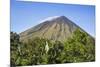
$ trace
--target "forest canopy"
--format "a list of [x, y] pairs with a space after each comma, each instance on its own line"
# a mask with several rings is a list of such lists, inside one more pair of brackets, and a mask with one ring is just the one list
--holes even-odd
[[10, 34], [11, 48], [10, 46], [11, 52], [11, 66], [16, 66], [31, 65], [35, 65], [52, 64], [67, 63], [82, 62], [86, 62], [95, 61], [95, 39], [91, 37], [85, 32], [84, 32], [79, 29], [78, 29], [73, 33], [72, 37], [71, 37], [67, 39], [63, 42], [59, 41], [54, 41], [47, 39], [37, 37], [32, 39], [28, 39], [27, 42], [24, 42], [20, 41], [20, 35], [14, 32], [11, 32]]

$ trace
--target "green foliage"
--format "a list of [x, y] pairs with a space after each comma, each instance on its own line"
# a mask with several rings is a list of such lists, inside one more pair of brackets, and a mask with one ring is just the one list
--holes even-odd
[[52, 45], [54, 46], [50, 48], [48, 54], [48, 64], [57, 63], [61, 63], [61, 58], [62, 60], [61, 56], [63, 52], [64, 46], [60, 41], [54, 41], [56, 42]]
[[[56, 41], [54, 41], [50, 40], [37, 37], [32, 39], [27, 40], [27, 42], [20, 42], [19, 38], [20, 38], [18, 34], [11, 32], [11, 65], [14, 66], [29, 65], [33, 65], [46, 64], [50, 64], [65, 63], [83, 62], [94, 61], [95, 59], [95, 42], [94, 38], [93, 38], [86, 33], [82, 31], [79, 29], [78, 29], [74, 32], [73, 33], [72, 37], [71, 37], [64, 42]], [[45, 50], [47, 44], [49, 49], [48, 51]]]
[[10, 46], [11, 50], [11, 65], [14, 65], [12, 66], [17, 65], [21, 62], [19, 62], [18, 59], [20, 56], [19, 57], [20, 54], [18, 50], [18, 45], [20, 45], [19, 39], [19, 35], [15, 33], [11, 32], [10, 35], [11, 33], [11, 39], [10, 37], [11, 44], [11, 48]]
[[79, 29], [77, 29], [73, 34], [72, 38], [69, 38], [65, 43], [65, 52], [67, 57], [66, 58], [67, 61], [72, 62], [81, 62], [90, 61], [94, 61], [95, 59], [95, 46], [94, 39], [90, 37], [87, 33], [84, 32]]

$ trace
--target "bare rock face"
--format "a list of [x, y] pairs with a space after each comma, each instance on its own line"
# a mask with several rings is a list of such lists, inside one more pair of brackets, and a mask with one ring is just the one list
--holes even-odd
[[21, 33], [20, 34], [21, 39], [20, 37], [21, 40], [31, 39], [36, 37], [50, 39], [50, 40], [54, 40], [63, 41], [69, 37], [71, 37], [72, 33], [78, 28], [80, 28], [80, 27], [64, 16], [55, 16], [57, 17], [52, 17], [48, 19], [43, 20], [42, 23], [39, 24]]

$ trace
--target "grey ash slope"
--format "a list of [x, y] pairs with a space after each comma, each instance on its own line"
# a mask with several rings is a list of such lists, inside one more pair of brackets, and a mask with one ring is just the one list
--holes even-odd
[[57, 40], [62, 41], [66, 39], [71, 36], [74, 31], [78, 28], [80, 28], [82, 30], [81, 28], [70, 20], [64, 16], [58, 16], [60, 17], [53, 18], [50, 20], [46, 20], [39, 24], [21, 33], [20, 32], [20, 36], [21, 38], [19, 39], [24, 40], [25, 40], [37, 37], [44, 38], [52, 40]]

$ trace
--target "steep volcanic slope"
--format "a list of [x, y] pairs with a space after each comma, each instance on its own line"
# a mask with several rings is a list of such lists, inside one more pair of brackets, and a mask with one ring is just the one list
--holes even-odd
[[71, 36], [74, 31], [78, 28], [81, 28], [75, 24], [70, 20], [64, 16], [57, 16], [59, 17], [51, 18], [50, 20], [50, 18], [47, 20], [43, 20], [42, 23], [39, 24], [34, 27], [31, 28], [21, 33], [20, 34], [21, 40], [31, 39], [32, 38], [36, 37], [45, 38], [53, 40], [57, 40], [62, 41], [66, 39]]

